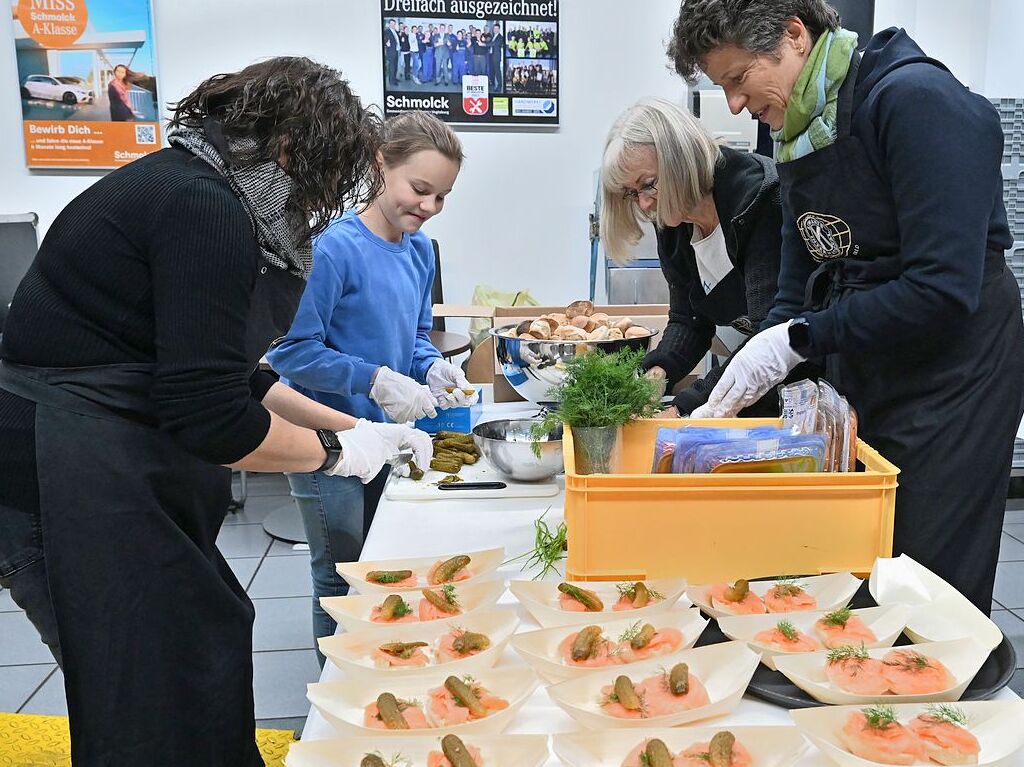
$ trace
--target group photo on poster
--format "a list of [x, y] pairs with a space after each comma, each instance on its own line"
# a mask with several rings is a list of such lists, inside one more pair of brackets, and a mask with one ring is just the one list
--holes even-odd
[[[421, 5], [395, 0], [381, 0], [382, 72], [385, 117], [416, 109], [428, 111], [446, 122], [473, 124], [510, 124], [558, 126], [558, 0], [483, 3], [442, 0]], [[533, 97], [543, 97], [544, 104], [534, 103]]]
[[[29, 167], [114, 167], [160, 148], [159, 110], [150, 0], [81, 0], [58, 14], [43, 10], [29, 0], [11, 3], [18, 81], [26, 139], [26, 156]], [[133, 123], [129, 126], [102, 128], [102, 124]]]
[[557, 94], [558, 76], [555, 60], [515, 59], [509, 58], [507, 62], [506, 75], [507, 89], [509, 93], [519, 93], [533, 95], [553, 95]]
[[552, 22], [543, 22], [523, 23], [510, 23], [506, 31], [506, 40], [507, 56], [511, 58], [552, 58], [558, 56], [558, 41], [557, 24]]
[[501, 90], [504, 37], [501, 23], [495, 21], [467, 23], [465, 19], [427, 19], [395, 17], [387, 19], [384, 39], [385, 61], [389, 89], [393, 91], [440, 91], [461, 92], [463, 75], [486, 75], [492, 92]]

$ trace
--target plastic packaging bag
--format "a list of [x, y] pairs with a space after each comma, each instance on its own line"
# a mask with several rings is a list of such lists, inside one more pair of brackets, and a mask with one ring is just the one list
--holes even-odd
[[809, 434], [815, 432], [818, 412], [818, 386], [812, 381], [806, 379], [780, 388], [779, 392], [782, 418], [785, 426], [797, 434]]
[[667, 474], [672, 472], [672, 464], [675, 450], [677, 430], [663, 427], [658, 429], [656, 437], [654, 455], [651, 472], [653, 474]]
[[745, 429], [714, 427], [689, 427], [678, 430], [672, 469], [673, 473], [692, 473], [696, 472], [695, 461], [698, 449], [703, 445], [726, 444], [741, 440], [758, 439], [770, 439], [789, 434], [789, 430], [772, 427], [759, 427], [752, 429]]
[[837, 472], [842, 471], [847, 462], [848, 448], [847, 439], [848, 409], [844, 404], [841, 397], [833, 386], [823, 379], [818, 385], [819, 395], [819, 414], [824, 414], [824, 431], [827, 442], [826, 466], [825, 471]]
[[726, 473], [747, 472], [770, 473], [811, 473], [820, 471], [825, 461], [826, 450], [825, 439], [819, 434], [805, 435], [784, 435], [771, 439], [751, 439], [704, 445], [697, 447], [694, 470], [698, 473]]
[[[527, 290], [514, 292], [500, 290], [484, 285], [477, 285], [474, 290], [471, 301], [472, 305], [493, 307], [500, 306], [538, 306], [539, 302], [532, 297]], [[474, 349], [488, 337], [488, 332], [492, 326], [492, 320], [487, 318], [475, 318], [470, 321], [469, 330], [471, 344]]]

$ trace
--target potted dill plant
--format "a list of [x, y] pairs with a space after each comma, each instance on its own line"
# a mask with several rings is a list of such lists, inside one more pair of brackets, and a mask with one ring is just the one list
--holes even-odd
[[581, 474], [612, 473], [618, 448], [621, 443], [622, 427], [632, 420], [652, 417], [659, 409], [658, 383], [640, 374], [643, 352], [623, 349], [610, 355], [597, 350], [577, 355], [565, 362], [565, 376], [562, 382], [550, 390], [549, 394], [558, 404], [557, 409], [550, 410], [533, 428], [533, 433], [538, 439], [560, 423], [572, 428], [577, 472]]

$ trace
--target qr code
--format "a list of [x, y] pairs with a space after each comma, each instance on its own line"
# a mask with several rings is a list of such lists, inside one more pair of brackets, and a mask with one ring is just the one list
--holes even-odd
[[156, 144], [156, 133], [155, 126], [151, 125], [135, 125], [135, 139], [137, 144]]

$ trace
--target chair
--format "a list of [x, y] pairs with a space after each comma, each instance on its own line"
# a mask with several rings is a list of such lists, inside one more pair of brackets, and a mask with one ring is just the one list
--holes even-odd
[[[447, 332], [444, 317], [434, 316], [430, 338], [431, 342], [443, 357], [448, 360], [470, 349], [470, 339], [467, 335]], [[441, 267], [438, 241], [431, 239], [434, 252], [434, 278], [431, 288], [431, 302], [435, 305], [444, 303]]]
[[38, 241], [37, 232], [38, 216], [34, 212], [24, 214], [0, 215], [0, 334], [2, 334], [6, 318], [17, 287], [31, 264], [38, 250]]

